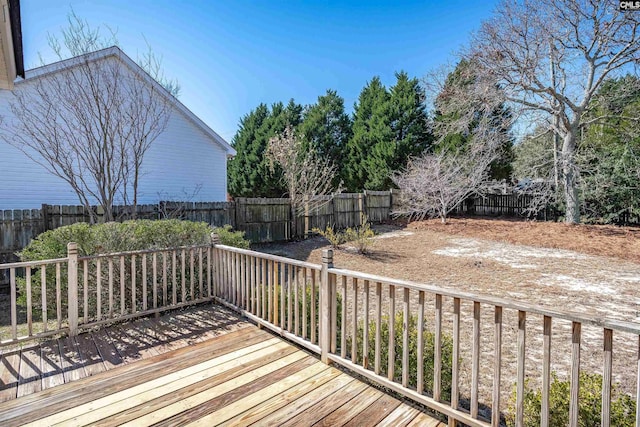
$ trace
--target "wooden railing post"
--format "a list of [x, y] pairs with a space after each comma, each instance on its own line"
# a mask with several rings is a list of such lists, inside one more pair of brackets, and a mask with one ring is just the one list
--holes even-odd
[[217, 233], [211, 233], [210, 237], [211, 239], [211, 247], [209, 251], [209, 259], [214, 260], [210, 263], [212, 271], [210, 273], [212, 277], [212, 291], [213, 295], [217, 295], [217, 292], [219, 292], [221, 284], [220, 283], [220, 275], [218, 270], [220, 265], [217, 261], [218, 257], [216, 245], [221, 244], [221, 239]]
[[68, 279], [67, 283], [68, 291], [68, 316], [69, 332], [70, 336], [76, 336], [78, 333], [78, 252], [77, 243], [71, 242], [67, 244], [68, 258]]
[[333, 267], [333, 249], [325, 249], [322, 253], [321, 286], [320, 287], [320, 336], [319, 342], [321, 350], [321, 361], [326, 364], [329, 364], [328, 356], [331, 342], [331, 307], [334, 302], [331, 297], [331, 293], [329, 276], [329, 268]]

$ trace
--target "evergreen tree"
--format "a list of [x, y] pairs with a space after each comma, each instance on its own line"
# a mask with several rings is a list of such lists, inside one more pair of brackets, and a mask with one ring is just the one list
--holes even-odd
[[228, 164], [228, 179], [229, 193], [235, 197], [280, 197], [287, 192], [281, 180], [281, 172], [278, 168], [272, 171], [264, 154], [270, 138], [283, 132], [287, 125], [294, 127], [298, 126], [301, 121], [302, 107], [291, 99], [286, 106], [282, 102], [274, 103], [270, 110], [265, 104], [261, 104], [241, 119], [239, 128], [232, 140], [232, 144], [238, 153]]
[[[344, 100], [333, 90], [327, 90], [326, 94], [318, 97], [317, 103], [307, 107], [303, 114], [303, 120], [299, 127], [299, 134], [304, 137], [304, 148], [315, 150], [321, 159], [327, 159], [339, 168], [342, 163], [347, 143], [351, 135], [351, 119], [344, 111]], [[341, 177], [336, 176], [334, 186], [338, 186]]]
[[361, 91], [358, 101], [354, 107], [353, 134], [347, 145], [346, 157], [343, 163], [343, 180], [349, 191], [360, 191], [365, 188], [370, 189], [377, 183], [369, 178], [369, 171], [384, 167], [386, 163], [382, 161], [386, 156], [386, 148], [382, 145], [378, 148], [379, 154], [370, 158], [373, 147], [382, 142], [392, 140], [393, 136], [390, 124], [389, 103], [390, 95], [376, 75]]
[[[465, 60], [461, 60], [453, 71], [448, 75], [443, 89], [436, 99], [436, 110], [433, 118], [437, 126], [452, 122], [460, 118], [461, 113], [457, 104], [450, 101], [449, 94], [463, 91], [474, 83], [474, 76], [472, 64]], [[490, 178], [495, 180], [510, 179], [512, 172], [512, 162], [514, 158], [513, 149], [513, 138], [507, 138], [500, 149], [499, 157], [491, 163], [489, 174]], [[470, 143], [470, 138], [477, 123], [470, 122], [468, 129], [461, 132], [445, 134], [436, 148], [437, 151], [452, 151], [465, 150], [466, 145]], [[504, 128], [504, 123], [511, 121], [503, 118], [509, 117], [511, 113], [508, 107], [502, 104], [491, 114], [495, 119], [496, 126], [501, 127], [500, 134], [509, 134], [510, 129]], [[474, 100], [470, 99], [468, 104], [473, 105]], [[456, 101], [460, 97], [453, 96]]]

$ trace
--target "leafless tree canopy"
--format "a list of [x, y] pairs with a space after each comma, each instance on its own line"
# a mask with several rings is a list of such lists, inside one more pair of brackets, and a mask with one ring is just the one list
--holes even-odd
[[577, 140], [581, 127], [601, 118], [595, 117], [584, 120], [586, 113], [597, 105], [593, 101], [598, 89], [607, 78], [617, 76], [625, 72], [636, 72], [640, 59], [640, 13], [618, 11], [618, 1], [610, 0], [595, 1], [559, 0], [523, 0], [519, 1], [503, 1], [497, 6], [494, 18], [484, 23], [474, 38], [467, 57], [476, 64], [479, 73], [498, 83], [505, 92], [507, 100], [538, 121], [542, 121], [561, 138], [558, 158], [567, 209], [566, 221], [579, 222], [578, 181], [575, 158]]
[[91, 53], [78, 58], [76, 65], [60, 71], [32, 78], [28, 82], [17, 85], [11, 107], [15, 120], [2, 122], [2, 135], [9, 143], [20, 149], [51, 173], [63, 179], [73, 188], [82, 204], [90, 211], [89, 207], [97, 202], [104, 210], [105, 220], [113, 220], [112, 207], [116, 201], [135, 206], [137, 202], [137, 192], [143, 158], [150, 145], [165, 128], [170, 114], [169, 101], [165, 89], [151, 82], [142, 70], [130, 68], [114, 56], [96, 60]]
[[[442, 115], [449, 119], [435, 122], [433, 132], [437, 138], [435, 153], [427, 153], [417, 159], [411, 159], [406, 169], [395, 174], [392, 179], [400, 191], [400, 199], [399, 208], [393, 214], [418, 219], [430, 217], [439, 217], [445, 223], [448, 214], [467, 198], [480, 191], [489, 179], [489, 166], [498, 157], [500, 148], [509, 137], [508, 131], [514, 118], [503, 108], [504, 94], [496, 84], [488, 80], [486, 76], [476, 74], [473, 66], [458, 68], [458, 73], [452, 74], [444, 70], [435, 71], [424, 80], [429, 93], [438, 95], [436, 105]], [[447, 137], [454, 134], [462, 134], [467, 142], [462, 147], [445, 147]]]
[[282, 134], [270, 139], [266, 154], [273, 168], [278, 165], [282, 170], [284, 179], [292, 205], [298, 214], [302, 213], [306, 206], [312, 208], [326, 202], [327, 196], [335, 192], [339, 192], [340, 188], [334, 188], [332, 182], [336, 174], [336, 167], [327, 159], [320, 158], [314, 149], [305, 150], [302, 141], [291, 127], [288, 126]]

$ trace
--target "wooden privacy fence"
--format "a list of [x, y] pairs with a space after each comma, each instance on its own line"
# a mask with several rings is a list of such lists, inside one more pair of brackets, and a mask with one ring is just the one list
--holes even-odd
[[[389, 219], [394, 196], [393, 191], [367, 191], [363, 193], [351, 194], [338, 194], [327, 198], [327, 203], [323, 203], [295, 216], [288, 198], [239, 198], [232, 202], [172, 202], [162, 201], [157, 204], [137, 206], [136, 215], [138, 219], [153, 219], [176, 218], [194, 221], [202, 221], [214, 226], [222, 226], [228, 224], [240, 231], [244, 231], [247, 239], [253, 242], [264, 242], [283, 241], [305, 236], [305, 224], [308, 225], [307, 231], [314, 227], [323, 228], [329, 225], [341, 228], [358, 226], [364, 213], [372, 222], [379, 222]], [[15, 254], [29, 244], [32, 238], [45, 231], [80, 222], [90, 222], [90, 217], [83, 206], [45, 205], [41, 209], [25, 210], [0, 210], [0, 263], [17, 261]], [[114, 206], [114, 213], [117, 218], [130, 217], [130, 208], [126, 206]], [[8, 283], [8, 278], [0, 274], [0, 283]], [[95, 208], [99, 218], [100, 214], [99, 208]]]
[[[602, 373], [600, 418], [603, 426], [610, 426], [613, 382], [628, 380], [625, 391], [639, 400], [640, 324], [545, 308], [526, 303], [336, 268], [331, 250], [324, 250], [321, 265], [218, 244], [215, 235], [211, 245], [162, 249], [79, 257], [75, 243], [69, 243], [67, 258], [0, 265], [0, 270], [11, 271], [10, 325], [2, 330], [2, 344], [14, 343], [56, 333], [78, 334], [79, 330], [199, 302], [216, 301], [234, 309], [259, 324], [319, 355], [323, 362], [339, 364], [387, 388], [447, 416], [451, 426], [459, 422], [472, 426], [498, 426], [512, 389], [516, 390], [514, 419], [517, 426], [525, 422], [525, 398], [532, 384], [540, 384], [541, 425], [550, 426], [550, 392], [553, 372], [569, 381], [569, 426], [579, 426], [580, 371]], [[19, 269], [24, 270], [24, 280], [17, 279]], [[640, 419], [640, 409], [636, 409], [636, 424]]]

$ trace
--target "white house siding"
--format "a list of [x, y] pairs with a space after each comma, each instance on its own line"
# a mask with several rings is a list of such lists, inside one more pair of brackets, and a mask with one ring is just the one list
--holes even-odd
[[[174, 106], [166, 129], [154, 142], [145, 156], [139, 186], [138, 204], [147, 204], [156, 203], [160, 200], [220, 201], [226, 200], [226, 165], [228, 151], [211, 137], [184, 109]], [[4, 141], [0, 136], [0, 209], [29, 209], [38, 208], [44, 203], [48, 204], [75, 205], [79, 204], [78, 198], [67, 183], [61, 179], [52, 175], [22, 152]], [[12, 92], [0, 89], [0, 116], [4, 123], [13, 119], [10, 107]], [[15, 86], [16, 90], [29, 84], [28, 80]]]

